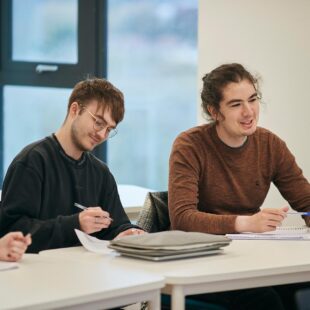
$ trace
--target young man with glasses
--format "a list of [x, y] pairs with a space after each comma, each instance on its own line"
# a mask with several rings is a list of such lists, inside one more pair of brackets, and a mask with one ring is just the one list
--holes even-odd
[[[94, 148], [117, 133], [116, 126], [124, 117], [124, 103], [123, 94], [109, 82], [103, 79], [94, 78], [80, 82], [74, 88], [69, 100], [66, 118], [61, 128], [54, 134], [39, 141], [26, 146], [15, 158], [11, 164], [4, 179], [0, 212], [0, 231], [1, 235], [11, 231], [20, 231], [26, 234], [32, 232], [32, 244], [28, 247], [28, 252], [37, 252], [47, 249], [73, 246], [79, 244], [74, 229], [78, 229], [102, 239], [110, 239], [127, 235], [144, 233], [138, 227], [131, 224], [122, 206], [115, 181], [107, 166], [90, 153]], [[82, 205], [83, 210], [79, 209]]]

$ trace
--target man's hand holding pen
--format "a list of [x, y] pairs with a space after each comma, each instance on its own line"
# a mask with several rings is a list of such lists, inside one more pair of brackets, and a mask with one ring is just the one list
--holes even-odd
[[89, 234], [100, 231], [101, 230], [109, 227], [112, 221], [108, 212], [104, 211], [103, 211], [101, 207], [90, 207], [86, 208], [86, 206], [81, 213], [80, 211], [79, 217], [80, 227], [82, 231], [88, 234]]

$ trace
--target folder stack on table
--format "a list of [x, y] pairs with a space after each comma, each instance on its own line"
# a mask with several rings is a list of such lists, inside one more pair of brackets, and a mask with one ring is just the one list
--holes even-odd
[[119, 239], [110, 241], [109, 247], [119, 252], [121, 255], [148, 260], [159, 261], [175, 259], [194, 257], [217, 254], [222, 252], [222, 248], [230, 244], [231, 240], [224, 236], [194, 232], [172, 231], [164, 231], [155, 233], [140, 235], [129, 236]]

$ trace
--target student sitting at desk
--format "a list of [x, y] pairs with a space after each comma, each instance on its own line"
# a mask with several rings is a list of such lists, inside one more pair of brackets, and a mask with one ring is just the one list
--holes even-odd
[[29, 235], [25, 236], [20, 232], [11, 232], [0, 238], [0, 261], [11, 261], [11, 262], [20, 260], [22, 257], [27, 248], [31, 243], [31, 236]]
[[[280, 225], [286, 216], [289, 207], [260, 209], [267, 195], [271, 182], [278, 188], [282, 195], [296, 211], [310, 211], [310, 186], [297, 165], [294, 157], [281, 139], [267, 129], [257, 127], [260, 105], [260, 93], [257, 79], [240, 64], [226, 64], [215, 69], [203, 77], [202, 104], [203, 110], [212, 119], [211, 123], [193, 128], [180, 134], [174, 142], [170, 159], [169, 186], [169, 211], [173, 229], [219, 234], [249, 232], [264, 232], [274, 230]], [[249, 309], [263, 309], [261, 300], [261, 305], [255, 297]], [[309, 216], [305, 220], [309, 226]], [[239, 304], [238, 309], [242, 309]]]
[[[102, 239], [110, 239], [127, 235], [144, 233], [138, 227], [131, 224], [121, 204], [115, 180], [106, 165], [90, 153], [96, 146], [115, 135], [117, 131], [116, 126], [124, 117], [124, 103], [123, 94], [109, 82], [103, 79], [94, 78], [83, 81], [76, 85], [69, 99], [66, 118], [62, 126], [55, 134], [33, 143], [24, 148], [15, 158], [9, 167], [3, 183], [0, 219], [0, 234], [18, 230], [26, 234], [31, 232], [33, 241], [28, 249], [30, 253], [48, 249], [73, 246], [79, 244], [74, 228], [78, 229]], [[82, 211], [76, 206], [86, 206]]]

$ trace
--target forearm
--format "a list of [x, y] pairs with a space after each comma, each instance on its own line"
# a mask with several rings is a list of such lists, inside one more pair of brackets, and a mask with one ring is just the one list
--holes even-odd
[[68, 216], [58, 216], [57, 218], [46, 220], [31, 218], [26, 216], [22, 216], [9, 226], [6, 228], [6, 232], [17, 231], [21, 231], [25, 235], [30, 233], [32, 237], [32, 244], [28, 247], [27, 252], [34, 253], [44, 250], [48, 249], [72, 246], [78, 244], [78, 240], [75, 234], [74, 229], [79, 227], [78, 217], [76, 213], [75, 215]]
[[249, 232], [252, 231], [250, 226], [249, 223], [250, 216], [237, 216], [235, 222], [235, 231], [239, 233], [245, 232]]
[[235, 223], [236, 215], [220, 215], [207, 213], [196, 210], [188, 210], [181, 212], [170, 212], [171, 222], [172, 229], [187, 231], [191, 231], [207, 233], [214, 234], [220, 234], [235, 233]]
[[254, 214], [250, 216], [237, 216], [235, 223], [235, 230], [240, 233], [245, 232], [253, 232], [260, 233], [275, 230], [279, 226], [281, 226], [283, 221], [286, 217], [286, 213], [289, 208], [287, 207], [277, 209], [275, 208], [265, 208]]

